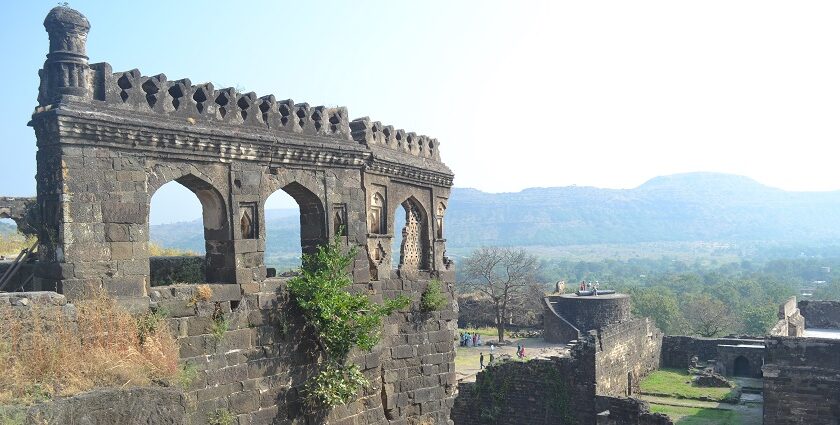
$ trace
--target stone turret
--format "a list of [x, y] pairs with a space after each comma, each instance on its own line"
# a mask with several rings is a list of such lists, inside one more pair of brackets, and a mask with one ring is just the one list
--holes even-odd
[[49, 35], [50, 47], [43, 69], [38, 72], [41, 79], [38, 101], [41, 107], [59, 100], [61, 96], [66, 95], [85, 97], [91, 97], [90, 70], [86, 53], [86, 42], [90, 24], [85, 16], [73, 9], [63, 6], [54, 7], [44, 19], [44, 26]]

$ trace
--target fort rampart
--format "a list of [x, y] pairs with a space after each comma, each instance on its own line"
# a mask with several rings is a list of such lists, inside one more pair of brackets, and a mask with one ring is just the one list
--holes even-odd
[[[406, 294], [413, 306], [387, 319], [380, 344], [370, 353], [355, 353], [352, 359], [373, 384], [353, 401], [318, 420], [328, 423], [404, 424], [417, 422], [447, 424], [455, 393], [453, 340], [457, 313], [451, 290], [455, 269], [445, 253], [444, 219], [454, 174], [441, 161], [438, 140], [364, 118], [350, 120], [347, 108], [318, 106], [177, 79], [160, 74], [145, 76], [137, 70], [114, 72], [108, 63], [89, 64], [85, 45], [91, 23], [77, 11], [61, 5], [51, 10], [44, 23], [51, 44], [40, 77], [38, 104], [30, 122], [37, 139], [37, 198], [30, 210], [37, 214], [38, 258], [33, 287], [60, 293], [71, 303], [101, 289], [134, 312], [162, 306], [171, 314], [167, 320], [179, 343], [181, 361], [197, 368], [199, 377], [185, 393], [187, 421], [204, 424], [206, 413], [221, 407], [235, 413], [241, 424], [303, 423], [299, 388], [316, 371], [311, 340], [285, 289], [287, 279], [270, 277], [265, 264], [265, 202], [274, 191], [286, 191], [300, 206], [301, 252], [310, 254], [327, 241], [338, 240], [345, 249], [357, 248], [350, 291], [367, 294], [375, 302]], [[201, 202], [206, 254], [200, 268], [214, 295], [205, 306], [191, 302], [196, 287], [187, 285], [151, 287], [149, 243], [149, 204], [158, 188], [174, 180], [193, 192]], [[420, 314], [419, 295], [432, 279], [442, 280], [448, 303], [442, 311]], [[19, 203], [4, 199], [0, 207], [2, 217], [18, 218]], [[211, 334], [211, 316], [222, 316], [231, 326], [221, 335]], [[396, 208], [405, 210], [406, 222], [394, 222]], [[396, 235], [403, 237], [399, 252], [390, 248]], [[399, 259], [399, 268], [392, 269], [392, 258]]]

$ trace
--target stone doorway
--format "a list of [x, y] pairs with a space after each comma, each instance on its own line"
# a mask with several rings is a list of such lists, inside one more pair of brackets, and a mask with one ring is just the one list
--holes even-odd
[[748, 359], [743, 356], [739, 356], [734, 359], [733, 375], [740, 377], [751, 377], [751, 372], [750, 363]]

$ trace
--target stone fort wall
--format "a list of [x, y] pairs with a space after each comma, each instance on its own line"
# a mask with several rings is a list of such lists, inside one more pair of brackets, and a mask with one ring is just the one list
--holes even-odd
[[766, 339], [766, 362], [763, 368], [764, 384], [764, 407], [763, 424], [768, 425], [795, 424], [837, 424], [840, 417], [840, 352], [840, 340], [771, 336]]
[[490, 367], [477, 375], [475, 383], [462, 383], [452, 411], [452, 419], [456, 425], [501, 424], [591, 424], [595, 423], [616, 424], [666, 424], [672, 422], [660, 415], [651, 415], [643, 403], [625, 397], [638, 394], [639, 380], [658, 367], [662, 334], [649, 319], [643, 318], [611, 325], [588, 333], [572, 346], [570, 358], [533, 359], [525, 363], [510, 362]]
[[611, 324], [630, 320], [630, 297], [625, 294], [617, 294], [579, 297], [573, 294], [553, 295], [546, 297], [545, 301], [555, 313], [563, 318], [575, 328], [583, 332], [606, 326]]
[[639, 382], [650, 373], [659, 368], [663, 335], [650, 318], [639, 318], [633, 320], [606, 326], [590, 333], [596, 348], [594, 353], [596, 388], [597, 394], [617, 397], [634, 395], [639, 393]]
[[595, 422], [595, 387], [594, 346], [584, 344], [574, 347], [570, 358], [535, 359], [527, 362], [509, 362], [492, 366], [477, 374], [475, 383], [463, 383], [459, 385], [459, 393], [452, 411], [452, 419], [455, 425], [483, 425], [487, 424], [506, 425], [542, 425], [587, 424]]

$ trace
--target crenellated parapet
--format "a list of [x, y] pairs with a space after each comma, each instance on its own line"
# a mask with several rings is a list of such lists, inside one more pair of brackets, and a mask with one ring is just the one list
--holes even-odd
[[278, 101], [273, 95], [257, 96], [254, 92], [240, 93], [234, 88], [215, 88], [212, 83], [193, 84], [189, 79], [168, 80], [165, 74], [144, 77], [138, 69], [114, 73], [108, 63], [91, 64], [94, 85], [93, 100], [103, 101], [109, 106], [134, 111], [167, 115], [176, 118], [185, 118], [201, 122], [210, 122], [250, 127], [264, 128], [277, 131], [326, 136], [346, 140], [350, 140], [350, 132], [347, 109], [342, 107], [311, 106], [307, 103], [296, 103], [289, 99]]
[[[72, 102], [88, 102], [103, 112], [109, 112], [119, 121], [120, 116], [147, 124], [188, 123], [239, 134], [282, 138], [284, 134], [325, 137], [337, 141], [355, 141], [369, 151], [381, 152], [389, 163], [404, 162], [410, 165], [438, 163], [433, 167], [445, 173], [451, 173], [442, 166], [437, 139], [396, 128], [365, 117], [350, 121], [347, 107], [312, 106], [307, 103], [297, 103], [290, 99], [281, 100], [272, 95], [259, 96], [253, 92], [241, 93], [234, 88], [217, 88], [211, 83], [194, 83], [188, 78], [171, 80], [164, 74], [146, 76], [136, 69], [114, 72], [107, 62], [88, 64], [85, 45], [90, 25], [85, 17], [78, 12], [65, 6], [58, 6], [51, 11], [44, 23], [50, 37], [50, 50], [40, 75], [39, 106], [34, 113], [44, 112]], [[167, 119], [147, 119], [149, 115], [156, 115]]]
[[372, 121], [367, 117], [352, 120], [350, 124], [351, 133], [354, 140], [369, 147], [373, 145], [385, 147], [419, 157], [440, 161], [440, 158], [437, 139], [395, 128], [390, 125], [384, 125], [378, 121]]

